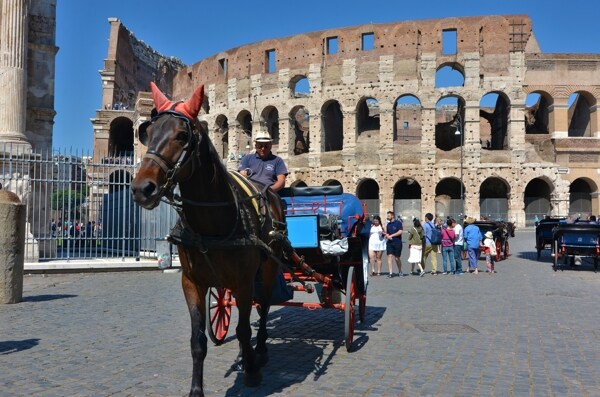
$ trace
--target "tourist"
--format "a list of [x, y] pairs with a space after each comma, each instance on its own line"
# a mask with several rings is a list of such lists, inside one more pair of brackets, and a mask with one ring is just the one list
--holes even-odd
[[402, 247], [402, 239], [403, 227], [402, 223], [399, 219], [395, 219], [393, 211], [388, 211], [386, 217], [388, 222], [386, 226], [386, 232], [385, 236], [386, 240], [386, 248], [388, 259], [388, 265], [389, 273], [392, 274], [393, 266], [393, 262], [395, 262], [398, 269], [398, 276], [403, 278], [401, 257]]
[[[383, 253], [386, 249], [386, 241], [384, 237], [384, 229], [379, 215], [375, 215], [373, 218], [370, 230], [369, 243], [369, 255], [371, 266], [371, 275], [381, 275], [382, 265], [382, 257]], [[392, 277], [392, 273], [390, 270], [388, 277]], [[375, 265], [377, 269], [375, 272]]]
[[[425, 234], [418, 218], [413, 218], [413, 228], [408, 229], [409, 237], [408, 241], [409, 247], [409, 256], [408, 261], [411, 265], [411, 274], [418, 274], [422, 277], [425, 273], [421, 263], [422, 261], [422, 255], [424, 243]], [[414, 273], [415, 265], [417, 265], [421, 273]]]
[[480, 245], [483, 238], [480, 230], [478, 226], [473, 223], [474, 219], [471, 217], [467, 217], [466, 222], [467, 225], [464, 229], [464, 239], [466, 240], [467, 246], [469, 272], [471, 272], [474, 274], [478, 274], [477, 261], [478, 261]]
[[272, 146], [272, 139], [267, 131], [259, 131], [255, 138], [255, 152], [247, 154], [242, 158], [238, 169], [241, 174], [248, 177], [251, 181], [256, 182], [264, 186], [270, 186], [273, 191], [277, 191], [281, 189], [285, 186], [286, 177], [288, 173], [287, 167], [282, 159], [271, 152]]
[[443, 275], [451, 274], [455, 274], [454, 243], [455, 237], [455, 233], [453, 227], [453, 220], [449, 219], [442, 227], [441, 231], [442, 237], [442, 241], [441, 245], [442, 249], [443, 269]]
[[433, 222], [433, 216], [431, 213], [427, 213], [425, 216], [426, 221], [423, 226], [425, 234], [425, 247], [423, 253], [423, 268], [427, 267], [426, 266], [426, 262], [427, 258], [431, 256], [431, 268], [432, 266], [431, 275], [437, 275], [437, 251], [438, 249], [437, 244], [432, 243], [432, 236], [433, 230], [436, 226]]

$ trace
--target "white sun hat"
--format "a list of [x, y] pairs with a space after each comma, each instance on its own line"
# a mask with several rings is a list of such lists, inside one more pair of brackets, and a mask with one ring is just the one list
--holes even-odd
[[268, 132], [260, 130], [261, 131], [258, 131], [254, 139], [255, 142], [272, 142], [272, 139]]

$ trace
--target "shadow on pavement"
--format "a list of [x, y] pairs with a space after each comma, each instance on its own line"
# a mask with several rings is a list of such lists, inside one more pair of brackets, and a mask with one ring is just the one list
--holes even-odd
[[36, 338], [34, 339], [29, 339], [18, 341], [0, 341], [0, 355], [4, 355], [30, 349], [38, 345], [40, 339]]
[[23, 302], [41, 302], [54, 300], [70, 298], [76, 297], [79, 295], [65, 294], [45, 294], [41, 295], [29, 296], [23, 297]]

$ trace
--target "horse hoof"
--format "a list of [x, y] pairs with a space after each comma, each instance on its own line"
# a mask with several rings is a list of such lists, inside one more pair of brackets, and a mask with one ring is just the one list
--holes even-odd
[[204, 397], [205, 395], [203, 392], [203, 390], [197, 388], [193, 388], [190, 390], [189, 397]]
[[258, 387], [260, 384], [262, 380], [262, 375], [260, 370], [257, 370], [257, 371], [253, 373], [245, 372], [244, 377], [244, 382], [245, 386], [250, 387]]

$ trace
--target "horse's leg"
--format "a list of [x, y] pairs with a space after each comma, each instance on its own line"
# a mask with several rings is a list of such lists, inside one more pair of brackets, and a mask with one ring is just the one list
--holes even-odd
[[[207, 352], [207, 338], [205, 334], [205, 323], [206, 319], [205, 308], [205, 302], [206, 288], [199, 288], [184, 271], [182, 278], [182, 285], [184, 294], [188, 307], [191, 319], [191, 340], [190, 340], [193, 363], [192, 383], [189, 396], [197, 397], [204, 396], [203, 385], [203, 365]], [[181, 257], [182, 262], [185, 257]]]
[[267, 326], [268, 315], [270, 308], [270, 304], [273, 288], [279, 273], [279, 265], [269, 258], [262, 266], [262, 276], [263, 286], [260, 300], [259, 321], [259, 329], [257, 333], [257, 343], [256, 347], [257, 361], [257, 365], [260, 367], [264, 366], [268, 361], [268, 354], [266, 345], [266, 341], [268, 337]]
[[257, 366], [255, 352], [251, 344], [251, 334], [250, 317], [253, 299], [253, 286], [250, 282], [237, 291], [236, 302], [238, 309], [239, 317], [238, 324], [236, 328], [236, 334], [241, 348], [242, 360], [244, 371], [244, 383], [246, 386], [255, 387], [259, 385], [262, 379], [260, 368]]

